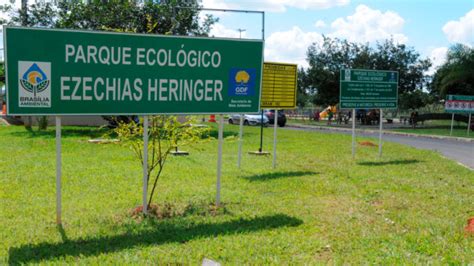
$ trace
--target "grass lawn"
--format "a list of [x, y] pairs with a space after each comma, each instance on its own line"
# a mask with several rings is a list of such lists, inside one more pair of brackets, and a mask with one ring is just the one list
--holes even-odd
[[[439, 120], [434, 120], [432, 121], [426, 121], [422, 126], [421, 124], [414, 129], [406, 126], [398, 128], [388, 128], [388, 126], [392, 127], [392, 125], [384, 124], [384, 130], [399, 132], [428, 135], [450, 136], [450, 129], [451, 121]], [[454, 122], [452, 137], [474, 138], [474, 131], [471, 131], [469, 137], [467, 134], [467, 123]], [[324, 121], [302, 120], [298, 120], [292, 119], [288, 121], [291, 124], [298, 125], [296, 124], [319, 126], [328, 126], [327, 121], [323, 120]], [[379, 126], [378, 125], [366, 126], [367, 125], [361, 126], [358, 122], [356, 125], [357, 130], [363, 128], [373, 130], [378, 130]], [[351, 121], [347, 124], [338, 125], [334, 120], [330, 126], [337, 127], [342, 127], [351, 128]]]
[[[421, 126], [414, 129], [410, 128], [402, 129], [394, 129], [393, 131], [409, 133], [428, 135], [450, 136], [451, 121], [445, 120], [434, 120], [432, 121], [427, 121]], [[453, 127], [452, 136], [457, 137], [474, 138], [474, 133], [471, 129], [470, 136], [467, 135], [467, 123], [462, 123], [455, 121]]]
[[[303, 119], [299, 119], [287, 118], [288, 123], [293, 124], [313, 125], [320, 126], [326, 126], [328, 125], [327, 120], [322, 120], [316, 121], [311, 119], [311, 120], [307, 118]], [[332, 121], [332, 124], [336, 124], [336, 122]]]
[[426, 128], [404, 129], [395, 129], [392, 131], [400, 132], [417, 134], [428, 135], [450, 136], [457, 137], [470, 138], [474, 138], [474, 132], [472, 131], [471, 130], [469, 137], [467, 134], [467, 128], [465, 127], [454, 127], [453, 130], [452, 135], [450, 135], [450, 128], [444, 128], [440, 127], [442, 128]]
[[[464, 228], [467, 219], [474, 216], [474, 172], [434, 153], [395, 144], [385, 143], [383, 159], [377, 159], [377, 147], [359, 146], [356, 160], [351, 159], [350, 136], [278, 129], [278, 167], [274, 171], [271, 166], [272, 157], [254, 157], [244, 153], [242, 169], [236, 167], [238, 143], [236, 139], [238, 126], [226, 126], [221, 199], [225, 205], [215, 213], [210, 206], [215, 198], [217, 143], [216, 139], [192, 148], [181, 148], [192, 153], [187, 157], [172, 157], [165, 167], [156, 202], [170, 206], [173, 217], [160, 220], [152, 219], [139, 220], [130, 216], [131, 210], [141, 204], [142, 172], [139, 163], [133, 159], [131, 150], [116, 144], [88, 144], [87, 139], [104, 134], [94, 128], [66, 127], [63, 133], [63, 229], [55, 226], [55, 141], [53, 127], [45, 133], [29, 133], [22, 127], [0, 127], [0, 264], [139, 264], [200, 264], [204, 257], [226, 264], [316, 264], [320, 263], [381, 264], [474, 264], [474, 237], [464, 235]], [[245, 127], [244, 152], [258, 149], [258, 127]], [[264, 148], [271, 151], [273, 128], [265, 128]]]

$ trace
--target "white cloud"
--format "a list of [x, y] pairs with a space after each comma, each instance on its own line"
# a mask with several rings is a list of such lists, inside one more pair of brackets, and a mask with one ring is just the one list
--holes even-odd
[[319, 20], [315, 22], [314, 26], [317, 28], [323, 28], [327, 26], [325, 22], [323, 20]]
[[245, 31], [244, 30], [241, 34], [238, 30], [239, 29], [232, 29], [225, 27], [223, 24], [217, 23], [215, 24], [214, 24], [210, 32], [209, 36], [216, 37], [236, 38], [246, 38], [247, 36]]
[[227, 3], [225, 1], [215, 0], [202, 0], [202, 6], [205, 8], [225, 9], [234, 9], [239, 7], [237, 4]]
[[[317, 32], [305, 32], [300, 28], [294, 25], [290, 30], [286, 31], [274, 32], [265, 40], [265, 49], [264, 53], [266, 62], [267, 61], [289, 63], [294, 63], [304, 67], [308, 67], [306, 60], [306, 53], [309, 46], [313, 43], [319, 43], [323, 41], [322, 35]], [[239, 30], [229, 28], [219, 23], [218, 23], [213, 26], [209, 36], [220, 37], [239, 38]], [[242, 32], [242, 38], [247, 38], [246, 32]]]
[[333, 28], [334, 32], [328, 35], [331, 37], [336, 37], [346, 39], [352, 42], [370, 42], [392, 38], [397, 42], [402, 43], [406, 43], [408, 39], [402, 32], [405, 21], [400, 15], [392, 11], [383, 12], [379, 10], [372, 9], [364, 5], [358, 5], [354, 14], [345, 18], [339, 18], [332, 22], [331, 27]]
[[465, 44], [472, 46], [474, 43], [474, 9], [470, 10], [465, 16], [461, 17], [458, 21], [450, 21], [445, 24], [442, 29], [447, 38], [451, 42], [457, 42]]
[[446, 60], [448, 49], [447, 47], [439, 47], [431, 50], [429, 58], [432, 62], [433, 63], [432, 67], [428, 70], [427, 74], [431, 75], [434, 74], [437, 68], [446, 62]]
[[[239, 5], [235, 3], [230, 3], [226, 1], [218, 0], [202, 0], [202, 4], [201, 2], [203, 8], [222, 9], [240, 9]], [[215, 17], [216, 18], [221, 18], [228, 17], [236, 13], [234, 13], [219, 11], [209, 11], [205, 10], [201, 12], [199, 12], [199, 17], [201, 24], [204, 20], [206, 15], [211, 15]]]
[[253, 9], [266, 11], [273, 12], [284, 12], [289, 7], [301, 9], [305, 10], [314, 9], [327, 9], [332, 7], [348, 5], [350, 2], [350, 0], [258, 0], [260, 1], [247, 0], [235, 1], [237, 0], [229, 1], [207, 0], [203, 0], [202, 4], [206, 8], [221, 8], [244, 9]]
[[322, 42], [323, 39], [320, 33], [314, 32], [303, 32], [299, 27], [295, 26], [289, 31], [276, 32], [272, 33], [265, 41], [265, 61], [281, 62], [286, 63], [295, 63], [306, 68], [308, 65], [306, 61], [306, 53], [309, 46], [313, 43], [317, 43]]

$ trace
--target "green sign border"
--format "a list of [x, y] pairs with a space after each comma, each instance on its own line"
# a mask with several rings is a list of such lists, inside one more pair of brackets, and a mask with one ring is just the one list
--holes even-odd
[[[339, 90], [340, 88], [339, 95], [339, 103], [340, 109], [398, 109], [399, 91], [399, 81], [400, 77], [398, 71], [387, 70], [383, 70], [361, 69], [340, 69]], [[345, 81], [342, 79], [344, 70], [356, 71], [377, 72], [393, 72], [397, 73], [397, 79], [396, 86], [397, 84], [396, 94], [395, 107], [381, 107], [377, 106], [369, 107], [356, 107], [350, 108], [346, 107], [342, 107], [342, 84], [345, 83], [349, 83], [353, 81]], [[389, 103], [393, 103], [394, 101], [383, 100], [377, 101], [367, 102], [369, 101], [360, 100], [362, 101], [351, 101], [351, 103], [361, 104], [374, 103], [382, 103], [384, 102]], [[374, 82], [368, 81], [365, 83], [390, 83], [388, 82]], [[344, 102], [348, 103], [347, 101]]]
[[454, 95], [450, 94], [446, 96], [446, 100], [451, 100], [468, 101], [474, 101], [474, 95]]
[[243, 111], [249, 114], [260, 114], [261, 107], [260, 109], [262, 89], [263, 69], [265, 45], [264, 39], [241, 39], [218, 37], [203, 37], [185, 36], [163, 35], [155, 34], [127, 33], [103, 31], [83, 30], [59, 29], [31, 27], [10, 26], [4, 25], [3, 28], [4, 58], [5, 72], [5, 94], [7, 109], [7, 115], [20, 116], [86, 116], [109, 115], [157, 115], [161, 114], [168, 115], [193, 115], [216, 114], [232, 114], [239, 113], [239, 110], [225, 111], [199, 112], [149, 112], [145, 113], [141, 112], [122, 112], [98, 113], [63, 113], [59, 112], [55, 113], [10, 113], [8, 77], [7, 40], [7, 29], [19, 29], [45, 31], [51, 31], [72, 32], [94, 34], [126, 35], [131, 36], [137, 36], [156, 37], [178, 39], [190, 39], [213, 40], [217, 40], [239, 42], [256, 42], [262, 44], [262, 52], [260, 69], [259, 90], [259, 95], [257, 103], [253, 104], [253, 111]]

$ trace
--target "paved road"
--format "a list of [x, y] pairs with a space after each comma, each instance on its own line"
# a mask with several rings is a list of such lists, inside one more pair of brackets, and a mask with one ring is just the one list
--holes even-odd
[[[454, 160], [474, 170], [474, 142], [468, 142], [449, 139], [435, 139], [427, 137], [418, 137], [398, 135], [384, 134], [383, 140], [412, 146], [419, 149], [424, 149], [438, 151], [446, 157]], [[317, 131], [323, 133], [330, 133], [351, 134], [351, 131], [335, 131], [326, 129], [312, 128], [304, 128], [288, 127], [288, 129], [294, 130]], [[378, 138], [378, 133], [357, 132], [357, 136], [374, 137]]]

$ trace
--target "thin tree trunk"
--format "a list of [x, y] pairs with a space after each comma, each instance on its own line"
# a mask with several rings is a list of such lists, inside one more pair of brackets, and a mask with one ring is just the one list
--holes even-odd
[[163, 169], [164, 164], [164, 160], [163, 163], [160, 163], [160, 167], [159, 171], [156, 176], [151, 193], [150, 194], [149, 202], [148, 203], [148, 207], [151, 204], [155, 189], [156, 189], [157, 183], [158, 180], [160, 176]]

